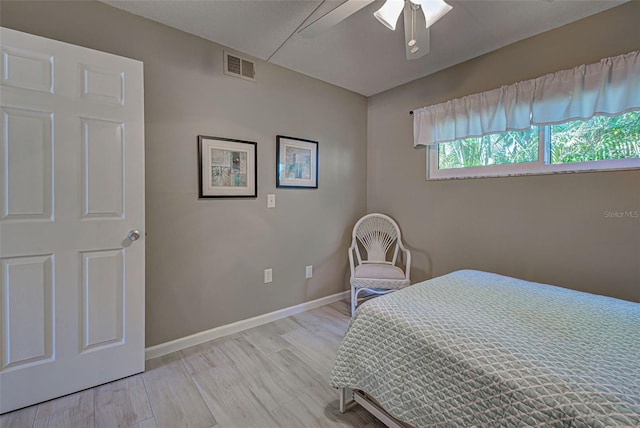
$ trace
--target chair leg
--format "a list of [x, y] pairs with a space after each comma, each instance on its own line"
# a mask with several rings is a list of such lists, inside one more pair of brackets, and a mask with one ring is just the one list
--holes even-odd
[[356, 291], [354, 287], [351, 287], [351, 316], [353, 316], [355, 312], [355, 310], [357, 303], [357, 295], [355, 291]]

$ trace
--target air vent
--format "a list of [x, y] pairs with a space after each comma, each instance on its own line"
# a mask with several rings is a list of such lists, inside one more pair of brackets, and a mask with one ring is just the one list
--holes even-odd
[[236, 77], [255, 82], [255, 64], [252, 62], [235, 54], [224, 51], [224, 73]]

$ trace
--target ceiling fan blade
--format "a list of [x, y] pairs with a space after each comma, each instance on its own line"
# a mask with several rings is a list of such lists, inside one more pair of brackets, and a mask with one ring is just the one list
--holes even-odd
[[[420, 9], [416, 9], [410, 1], [404, 9], [404, 19], [405, 41], [406, 56], [407, 60], [414, 60], [422, 57], [430, 52], [430, 32], [429, 28], [426, 28], [424, 15]], [[413, 46], [409, 46], [412, 39], [416, 42]], [[418, 48], [416, 52], [412, 54], [412, 50], [416, 47]], [[412, 14], [412, 7], [415, 13]]]
[[302, 37], [307, 38], [315, 37], [321, 33], [326, 31], [348, 17], [367, 6], [375, 0], [346, 0], [346, 1], [310, 24], [308, 25], [298, 32]]

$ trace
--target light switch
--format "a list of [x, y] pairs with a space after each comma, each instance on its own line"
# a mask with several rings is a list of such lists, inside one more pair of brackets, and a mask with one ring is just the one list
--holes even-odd
[[272, 281], [272, 269], [270, 268], [264, 270], [264, 283], [271, 283]]
[[270, 208], [274, 208], [276, 203], [276, 201], [275, 194], [268, 194], [267, 197], [267, 207]]
[[308, 265], [310, 266], [306, 266], [306, 276], [304, 276], [308, 279], [312, 277], [313, 275], [313, 269], [312, 265]]

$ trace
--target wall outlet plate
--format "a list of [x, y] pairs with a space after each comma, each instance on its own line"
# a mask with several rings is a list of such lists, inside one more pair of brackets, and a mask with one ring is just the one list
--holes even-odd
[[271, 268], [264, 270], [264, 283], [271, 283], [273, 279], [273, 273]]
[[308, 265], [310, 266], [306, 266], [306, 276], [304, 276], [308, 279], [312, 277], [313, 275], [313, 269], [312, 265]]

